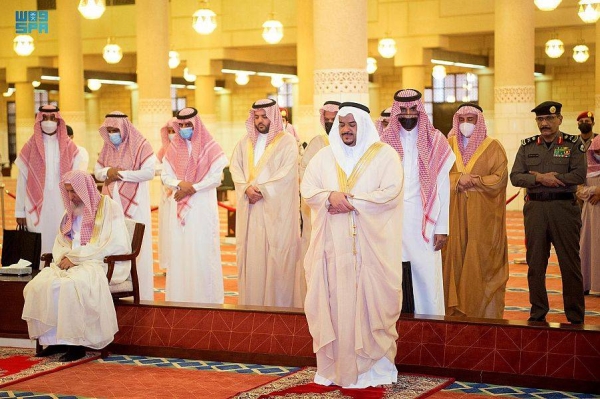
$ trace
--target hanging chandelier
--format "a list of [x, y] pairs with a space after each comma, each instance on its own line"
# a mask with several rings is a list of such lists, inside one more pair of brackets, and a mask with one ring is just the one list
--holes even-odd
[[441, 80], [445, 78], [447, 74], [446, 72], [446, 68], [442, 65], [435, 65], [432, 70], [432, 77], [437, 80]]
[[20, 56], [29, 56], [33, 52], [35, 48], [34, 43], [34, 39], [29, 35], [17, 35], [13, 41], [13, 47], [15, 52]]
[[578, 45], [573, 48], [573, 58], [576, 62], [581, 63], [582, 63], [586, 62], [589, 58], [589, 50], [588, 46], [581, 44], [583, 45]]
[[564, 52], [564, 43], [559, 39], [551, 39], [546, 42], [545, 47], [545, 53], [551, 58], [559, 58]]
[[277, 88], [281, 87], [284, 83], [283, 77], [279, 75], [273, 75], [271, 78], [271, 84], [272, 86]]
[[377, 61], [376, 59], [372, 57], [368, 57], [367, 59], [367, 63], [366, 68], [368, 74], [373, 74], [377, 69]]
[[211, 9], [207, 8], [202, 8], [193, 13], [193, 27], [197, 33], [204, 35], [210, 34], [215, 30], [217, 26], [216, 19], [216, 15]]
[[246, 73], [239, 72], [235, 74], [235, 82], [239, 85], [246, 85], [249, 81], [249, 75], [250, 74]]
[[84, 18], [89, 19], [97, 19], [101, 17], [105, 11], [106, 7], [105, 6], [105, 0], [80, 0], [79, 4], [78, 9]]
[[102, 85], [100, 81], [97, 79], [88, 79], [87, 84], [88, 88], [93, 91], [96, 91], [100, 89]]
[[394, 57], [397, 51], [396, 44], [395, 40], [391, 38], [384, 38], [379, 41], [378, 48], [378, 50], [381, 56], [385, 58], [390, 58]]
[[103, 50], [103, 57], [108, 64], [114, 64], [119, 63], [123, 56], [122, 48], [117, 44], [111, 42], [109, 37], [106, 45]]
[[534, 0], [534, 4], [542, 11], [551, 11], [557, 8], [557, 6], [563, 1], [561, 0]]
[[169, 55], [168, 64], [170, 69], [174, 69], [178, 67], [180, 63], [180, 56], [178, 52], [176, 51], [169, 51]]
[[262, 26], [263, 30], [262, 36], [265, 41], [270, 44], [275, 44], [281, 41], [283, 37], [283, 26], [281, 22], [274, 19], [274, 13], [271, 14], [271, 19], [266, 21]]
[[595, 23], [600, 17], [600, 0], [580, 0], [579, 3], [579, 9], [578, 14], [582, 21], [586, 23]]
[[186, 81], [191, 83], [196, 81], [197, 76], [189, 72], [189, 69], [186, 67], [183, 72], [183, 76]]

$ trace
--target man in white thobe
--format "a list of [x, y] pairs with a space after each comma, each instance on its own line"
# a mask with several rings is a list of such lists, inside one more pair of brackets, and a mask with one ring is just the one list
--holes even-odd
[[[105, 256], [129, 253], [131, 248], [123, 213], [118, 204], [107, 196], [100, 195], [92, 176], [82, 171], [72, 171], [65, 174], [60, 183], [60, 189], [66, 210], [60, 224], [52, 253], [54, 262], [45, 268], [24, 287], [25, 302], [22, 317], [27, 323], [30, 337], [39, 340], [40, 345], [48, 345], [36, 356], [46, 356], [64, 352], [59, 361], [73, 361], [85, 356], [85, 347], [100, 349], [109, 344], [118, 330], [116, 314], [107, 279], [107, 266], [102, 262]], [[111, 284], [120, 284], [128, 278], [130, 271], [130, 262], [116, 262]]]
[[185, 108], [178, 112], [174, 128], [176, 135], [169, 146], [163, 159], [162, 181], [171, 193], [169, 199], [167, 226], [169, 236], [164, 238], [167, 243], [165, 257], [169, 258], [169, 266], [166, 279], [166, 301], [222, 304], [224, 300], [224, 290], [220, 246], [220, 228], [216, 193], [216, 189], [221, 183], [222, 172], [229, 162], [218, 143], [214, 140], [200, 119], [196, 108]]
[[304, 263], [308, 287], [305, 310], [317, 359], [316, 383], [324, 385], [334, 384], [347, 388], [361, 388], [397, 382], [397, 370], [394, 363], [397, 334], [396, 323], [400, 314], [402, 297], [401, 288], [402, 273], [396, 261], [402, 257], [402, 202], [403, 175], [401, 163], [395, 151], [388, 145], [379, 141], [379, 136], [368, 114], [369, 109], [360, 103], [342, 103], [330, 134], [330, 145], [317, 153], [308, 165], [301, 186], [302, 196], [311, 208], [313, 223], [310, 245]]
[[41, 233], [42, 245], [42, 253], [51, 252], [58, 227], [65, 209], [60, 195], [59, 184], [62, 175], [68, 171], [76, 169], [81, 162], [81, 154], [75, 144], [68, 138], [66, 124], [60, 115], [58, 107], [51, 105], [44, 105], [39, 108], [34, 125], [34, 134], [25, 144], [15, 162], [19, 170], [17, 178], [15, 214], [18, 225], [26, 226], [29, 231]]
[[412, 279], [416, 314], [445, 315], [441, 249], [447, 242], [449, 214], [450, 190], [449, 171], [456, 159], [444, 135], [431, 124], [421, 100], [421, 93], [412, 89], [404, 89], [395, 93], [389, 124], [380, 139], [390, 145], [399, 153], [404, 169], [405, 182], [404, 191], [403, 252], [402, 261], [411, 263]]
[[238, 304], [245, 305], [292, 307], [302, 307], [302, 301], [300, 288], [301, 266], [298, 261], [300, 248], [299, 193], [296, 139], [284, 131], [280, 112], [274, 100], [265, 99], [254, 102], [246, 123], [247, 134], [237, 143], [231, 161], [230, 169], [237, 197], [236, 227], [236, 243], [239, 295]]
[[131, 124], [126, 115], [118, 111], [114, 111], [107, 115], [103, 125], [99, 129], [100, 136], [105, 141], [94, 170], [96, 180], [104, 182], [102, 193], [108, 195], [121, 206], [126, 217], [146, 225], [141, 249], [137, 261], [137, 267], [140, 295], [140, 300], [154, 300], [153, 277], [152, 232], [150, 202], [150, 181], [154, 178], [156, 158], [150, 144], [135, 127]]

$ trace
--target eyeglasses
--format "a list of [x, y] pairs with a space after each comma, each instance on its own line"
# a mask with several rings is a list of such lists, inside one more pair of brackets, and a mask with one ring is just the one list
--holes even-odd
[[555, 115], [550, 115], [546, 116], [539, 116], [535, 118], [536, 121], [539, 125], [539, 123], [548, 122], [552, 122], [558, 117]]

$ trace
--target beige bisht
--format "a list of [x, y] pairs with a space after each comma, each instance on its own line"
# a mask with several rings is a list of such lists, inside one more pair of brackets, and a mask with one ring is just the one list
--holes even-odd
[[[298, 262], [300, 238], [298, 166], [297, 162], [298, 152], [295, 138], [282, 130], [281, 116], [274, 100], [273, 105], [269, 103], [256, 105], [266, 109], [271, 122], [269, 132], [259, 137], [252, 122], [251, 126], [247, 123], [248, 134], [237, 143], [230, 164], [230, 170], [235, 186], [237, 200], [236, 223], [236, 240], [239, 296], [238, 304], [245, 305], [288, 307], [303, 307], [300, 295], [300, 266]], [[250, 203], [245, 191], [251, 185], [257, 186], [264, 197], [254, 204]], [[264, 151], [255, 165], [255, 153], [265, 135]], [[253, 119], [254, 107], [250, 113], [249, 122]]]
[[[72, 185], [81, 199], [88, 193], [94, 197], [87, 201], [84, 199], [85, 207], [81, 222], [73, 214], [73, 206], [65, 203], [66, 212], [62, 220], [60, 232], [56, 237], [53, 252], [54, 263], [44, 269], [23, 288], [25, 301], [22, 318], [27, 321], [29, 334], [32, 339], [39, 338], [40, 344], [45, 345], [65, 344], [86, 346], [95, 349], [103, 348], [111, 342], [118, 329], [116, 314], [106, 275], [107, 267], [103, 262], [105, 256], [132, 252], [121, 206], [107, 196], [100, 196], [93, 178], [87, 172], [73, 171], [64, 175], [62, 179]], [[124, 282], [130, 274], [130, 262], [117, 262], [112, 279], [110, 284], [118, 284]], [[66, 256], [75, 266], [65, 270], [60, 269], [57, 265]], [[85, 185], [80, 184], [82, 179], [86, 179]], [[64, 199], [65, 195], [61, 182], [61, 189]]]
[[[401, 286], [403, 183], [403, 170], [397, 153], [388, 145], [380, 142], [375, 128], [367, 113], [355, 103], [343, 103], [329, 136], [331, 145], [322, 149], [308, 165], [301, 186], [302, 196], [311, 209], [312, 219], [311, 241], [304, 262], [308, 287], [305, 308], [317, 361], [316, 383], [327, 385], [332, 384], [354, 388], [393, 383], [397, 381], [397, 371], [394, 364], [397, 337], [396, 324], [400, 314], [402, 297]], [[354, 147], [345, 146], [340, 137], [338, 119], [351, 113], [357, 122], [357, 141]], [[328, 198], [333, 191], [348, 193], [350, 201], [356, 210], [349, 213], [332, 214], [328, 212]]]

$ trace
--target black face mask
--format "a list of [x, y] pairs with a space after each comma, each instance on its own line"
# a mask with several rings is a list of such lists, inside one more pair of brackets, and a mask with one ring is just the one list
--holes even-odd
[[406, 131], [410, 131], [414, 129], [417, 125], [418, 121], [418, 118], [399, 118], [399, 121], [401, 125]]
[[588, 123], [583, 123], [578, 125], [578, 129], [584, 134], [590, 133], [592, 130], [592, 125]]
[[329, 134], [331, 129], [332, 129], [333, 123], [334, 122], [325, 122], [325, 130], [327, 134]]

